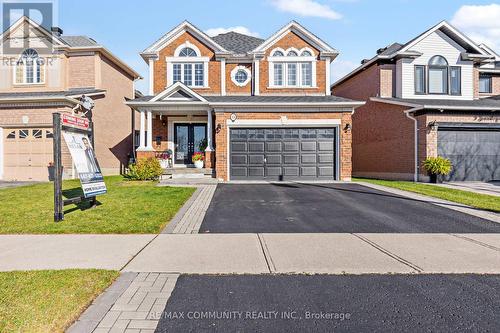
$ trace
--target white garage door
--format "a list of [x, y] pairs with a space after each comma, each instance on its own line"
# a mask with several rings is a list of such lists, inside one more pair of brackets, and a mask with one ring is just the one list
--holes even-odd
[[48, 181], [48, 165], [53, 160], [52, 149], [52, 129], [48, 128], [3, 128], [4, 159], [4, 180], [35, 181]]

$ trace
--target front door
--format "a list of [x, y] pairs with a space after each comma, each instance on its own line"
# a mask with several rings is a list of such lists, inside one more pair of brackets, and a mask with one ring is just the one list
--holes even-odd
[[175, 124], [174, 129], [175, 155], [175, 164], [186, 164], [184, 165], [192, 164], [192, 155], [197, 152], [204, 152], [206, 145], [206, 124]]

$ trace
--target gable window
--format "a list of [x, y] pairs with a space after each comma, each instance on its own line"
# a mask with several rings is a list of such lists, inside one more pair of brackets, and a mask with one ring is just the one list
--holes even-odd
[[299, 51], [293, 48], [291, 48], [286, 51], [281, 49], [273, 50], [268, 60], [270, 64], [269, 69], [270, 87], [282, 88], [289, 87], [305, 88], [315, 86], [315, 74], [316, 60], [311, 50], [307, 49]]
[[21, 55], [15, 66], [14, 78], [15, 84], [37, 84], [44, 83], [45, 75], [45, 69], [44, 62], [43, 58], [39, 57], [38, 53], [33, 49], [26, 49]]
[[492, 93], [492, 75], [482, 74], [479, 77], [479, 93]]
[[209, 60], [208, 57], [202, 57], [199, 49], [193, 43], [186, 42], [178, 47], [175, 51], [173, 57], [166, 57], [167, 67], [167, 87], [177, 82], [181, 82], [190, 87], [207, 87], [208, 83], [208, 64]]
[[440, 56], [435, 56], [430, 59], [429, 63], [428, 72], [428, 90], [429, 94], [448, 94], [448, 63], [444, 57]]
[[420, 65], [416, 65], [415, 68], [415, 93], [418, 94], [425, 94], [425, 66]]

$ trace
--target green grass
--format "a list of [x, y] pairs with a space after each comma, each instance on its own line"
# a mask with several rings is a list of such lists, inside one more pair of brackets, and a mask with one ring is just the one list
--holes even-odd
[[483, 194], [474, 193], [469, 191], [465, 191], [427, 184], [404, 181], [393, 181], [387, 180], [367, 179], [357, 178], [353, 181], [360, 181], [389, 187], [416, 193], [463, 204], [480, 209], [500, 213], [500, 197]]
[[116, 279], [119, 273], [115, 271], [95, 270], [61, 270], [57, 271], [50, 271], [0, 272], [0, 332], [63, 332], [72, 322], [76, 320], [79, 316], [91, 302], [96, 297]]
[[[53, 183], [46, 183], [0, 190], [0, 234], [44, 234], [67, 233], [93, 233], [100, 234], [115, 233], [119, 234], [138, 233], [158, 233], [171, 219], [188, 198], [193, 194], [195, 188], [169, 187], [157, 187], [155, 182], [141, 182], [129, 181], [120, 176], [105, 177], [108, 193], [97, 197], [98, 207], [88, 209], [88, 203], [65, 206], [65, 220], [58, 223], [53, 222]], [[69, 180], [63, 182], [63, 194], [66, 198], [82, 195], [79, 180]]]

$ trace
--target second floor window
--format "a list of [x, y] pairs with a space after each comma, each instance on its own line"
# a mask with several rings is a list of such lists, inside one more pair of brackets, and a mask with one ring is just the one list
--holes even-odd
[[299, 53], [294, 50], [289, 50], [288, 52], [284, 52], [281, 50], [276, 50], [271, 53], [272, 73], [270, 76], [271, 86], [276, 87], [290, 87], [305, 88], [313, 86], [313, 64], [315, 59], [311, 51], [305, 50]]
[[481, 74], [479, 78], [479, 93], [492, 93], [492, 76], [490, 75]]
[[445, 58], [441, 56], [434, 56], [429, 61], [428, 66], [422, 65], [415, 65], [414, 74], [414, 78], [415, 94], [440, 94], [444, 95], [448, 94], [453, 95], [461, 95], [461, 67], [457, 66], [449, 66]]
[[205, 66], [204, 62], [197, 62], [200, 57], [194, 49], [190, 47], [184, 47], [179, 51], [178, 56], [180, 59], [172, 64], [172, 83], [181, 82], [188, 86], [195, 87], [201, 87], [205, 86]]
[[15, 84], [35, 84], [44, 83], [45, 77], [45, 69], [44, 62], [43, 58], [39, 57], [38, 53], [33, 49], [26, 49], [22, 54], [16, 64], [15, 69]]

